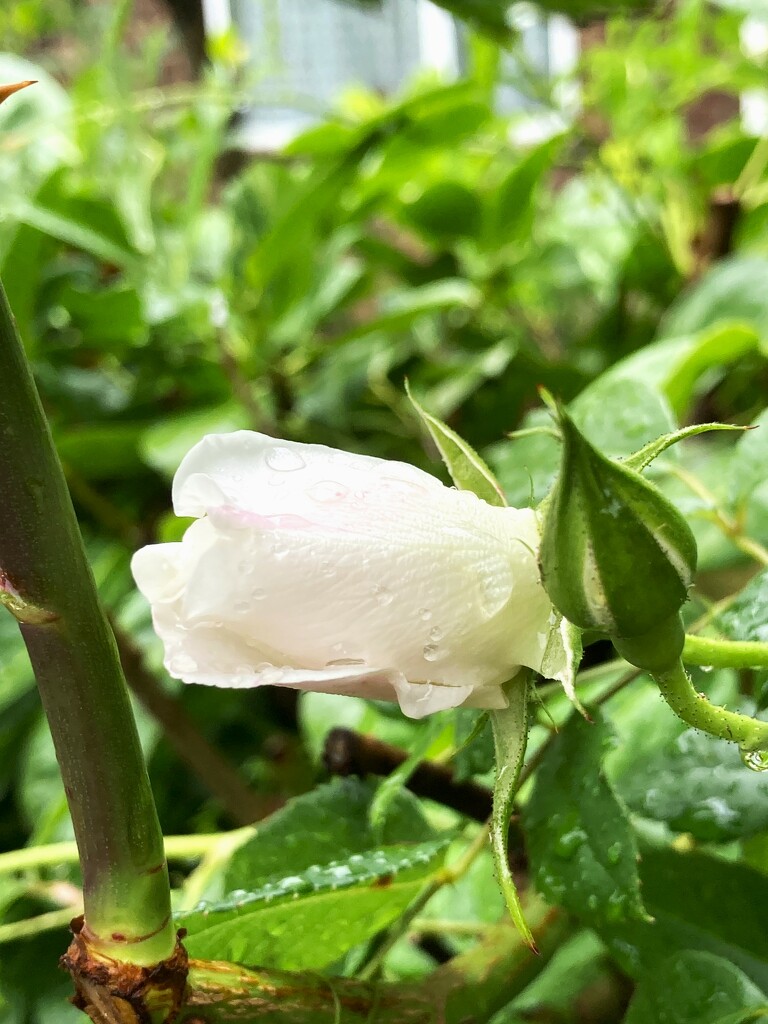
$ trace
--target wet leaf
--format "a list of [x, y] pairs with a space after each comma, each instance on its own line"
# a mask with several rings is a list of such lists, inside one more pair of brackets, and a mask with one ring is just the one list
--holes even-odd
[[[314, 864], [295, 874], [278, 876], [249, 890], [236, 890], [220, 902], [206, 904], [178, 918], [179, 925], [187, 929], [186, 947], [192, 957], [218, 959], [298, 970], [322, 968], [396, 919], [419, 892], [425, 881], [441, 864], [450, 836], [422, 843], [392, 845], [321, 865]], [[303, 834], [304, 843], [311, 849], [312, 834]]]
[[726, 1017], [746, 1009], [768, 1006], [765, 994], [739, 969], [722, 958], [703, 952], [685, 951], [674, 956], [641, 979], [624, 1020], [624, 1024], [719, 1024]]
[[552, 742], [537, 773], [534, 791], [523, 812], [523, 821], [536, 887], [548, 899], [564, 907], [589, 923], [623, 920], [643, 921], [646, 917], [640, 894], [636, 843], [626, 810], [606, 778], [602, 763], [604, 753], [612, 741], [612, 734], [599, 711], [593, 711], [594, 722], [588, 722], [575, 713]]

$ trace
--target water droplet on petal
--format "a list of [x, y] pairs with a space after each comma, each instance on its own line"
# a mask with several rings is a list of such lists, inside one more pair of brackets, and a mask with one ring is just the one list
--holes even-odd
[[393, 601], [394, 595], [385, 587], [381, 585], [376, 585], [373, 589], [373, 594], [378, 604], [382, 606], [387, 606]]
[[248, 612], [250, 608], [249, 602], [244, 600], [240, 600], [235, 603], [234, 607], [234, 611], [238, 614], [244, 614]]
[[169, 672], [173, 675], [182, 677], [186, 674], [197, 671], [198, 667], [196, 660], [189, 655], [183, 653], [174, 655], [169, 661], [168, 668]]
[[326, 667], [333, 667], [356, 666], [364, 665], [364, 661], [362, 659], [352, 658], [339, 658], [326, 662]]
[[431, 662], [436, 660], [439, 656], [439, 650], [436, 644], [426, 644], [423, 649], [423, 655], [424, 659]]
[[432, 613], [430, 609], [426, 608], [421, 608], [418, 613], [419, 617], [423, 621], [428, 621], [432, 617]]
[[439, 627], [435, 626], [430, 630], [429, 635], [430, 639], [436, 642], [442, 639], [444, 635], [443, 630]]
[[318, 502], [323, 504], [341, 501], [346, 498], [349, 492], [349, 488], [345, 485], [336, 481], [324, 480], [316, 483], [307, 491], [309, 497]]
[[266, 464], [272, 469], [279, 472], [288, 472], [298, 470], [305, 466], [305, 460], [294, 450], [285, 446], [275, 446], [267, 451], [265, 457]]
[[266, 598], [266, 589], [258, 587], [251, 590], [251, 599], [258, 601], [262, 600]]

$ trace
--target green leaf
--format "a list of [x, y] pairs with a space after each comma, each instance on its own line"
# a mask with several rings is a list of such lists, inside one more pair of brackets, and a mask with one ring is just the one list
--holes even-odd
[[768, 295], [765, 288], [765, 282], [768, 276], [768, 258], [758, 255], [736, 255], [718, 262], [710, 269], [675, 302], [667, 313], [660, 330], [665, 337], [693, 334], [724, 322], [739, 323], [753, 328], [764, 344], [768, 339]]
[[612, 743], [612, 735], [601, 713], [595, 710], [593, 724], [574, 714], [552, 742], [537, 773], [534, 791], [522, 815], [537, 889], [548, 899], [564, 907], [589, 924], [612, 920], [643, 921], [645, 915], [639, 884], [636, 843], [626, 810], [606, 778], [602, 764], [604, 751]]
[[77, 219], [62, 212], [57, 212], [38, 203], [23, 202], [14, 205], [13, 212], [15, 218], [28, 225], [67, 244], [91, 254], [99, 260], [122, 268], [131, 265], [136, 259], [135, 254], [98, 231], [84, 220]]
[[87, 480], [113, 479], [136, 474], [143, 469], [138, 450], [139, 438], [146, 429], [144, 424], [102, 422], [77, 426], [55, 434], [56, 446], [60, 457], [67, 467], [73, 469]]
[[755, 429], [746, 432], [736, 443], [730, 465], [731, 483], [730, 493], [732, 506], [740, 506], [755, 490], [766, 482], [766, 467], [768, 463], [768, 409], [766, 409], [751, 423]]
[[508, 708], [490, 712], [496, 755], [496, 779], [494, 787], [491, 827], [491, 841], [497, 878], [514, 924], [529, 946], [535, 948], [533, 937], [524, 917], [520, 900], [509, 863], [508, 850], [508, 836], [510, 816], [525, 753], [529, 728], [528, 707], [530, 682], [529, 673], [524, 669], [504, 687], [509, 703]]
[[372, 319], [363, 321], [334, 339], [334, 345], [340, 345], [375, 333], [392, 332], [407, 328], [420, 317], [457, 308], [474, 310], [480, 305], [481, 293], [471, 282], [457, 278], [443, 280], [390, 293], [381, 301], [382, 311]]
[[633, 812], [652, 820], [664, 823], [677, 832], [689, 834], [701, 842], [726, 842], [755, 835], [768, 827], [768, 788], [762, 775], [746, 769], [736, 746], [692, 729], [685, 729], [674, 739], [649, 751], [645, 751], [625, 767], [615, 785]]
[[412, 841], [419, 842], [434, 839], [435, 834], [422, 815], [417, 799], [406, 791], [399, 791], [389, 804], [379, 826], [377, 839], [370, 821], [371, 804], [377, 789], [374, 785], [350, 778], [334, 780], [290, 801], [282, 808], [259, 825], [256, 835], [233, 854], [225, 875], [225, 888], [230, 889], [248, 889], [276, 876], [301, 873], [310, 866], [343, 860], [379, 845], [386, 846]]
[[455, 485], [461, 489], [471, 491], [490, 504], [503, 507], [506, 503], [501, 487], [484, 461], [471, 447], [450, 428], [425, 410], [415, 398], [406, 382], [406, 392], [411, 403], [429, 432], [443, 459]]
[[742, 971], [722, 958], [704, 952], [684, 951], [674, 956], [642, 978], [636, 990], [624, 1019], [625, 1024], [720, 1024], [723, 1018], [749, 1008], [766, 1007], [768, 1003], [765, 996]]
[[[186, 947], [193, 958], [224, 959], [295, 970], [324, 968], [353, 946], [371, 937], [397, 918], [423, 887], [424, 882], [441, 864], [449, 836], [427, 842], [384, 847], [322, 865], [312, 865], [293, 875], [280, 876], [248, 891], [235, 891], [224, 901], [200, 907], [178, 918], [179, 925], [187, 928]], [[304, 840], [311, 849], [312, 835], [304, 834]]]
[[514, 36], [507, 18], [508, 9], [505, 3], [500, 3], [496, 0], [434, 0], [438, 5], [457, 17], [465, 21], [475, 29], [501, 43], [509, 43]]
[[768, 642], [768, 570], [764, 570], [752, 578], [725, 610], [717, 616], [716, 625], [728, 639], [737, 640]]
[[486, 230], [486, 244], [499, 247], [520, 240], [530, 231], [534, 213], [534, 202], [536, 189], [544, 174], [551, 166], [562, 145], [562, 137], [556, 136], [533, 148], [513, 167], [501, 182], [489, 203]]
[[768, 935], [765, 928], [765, 908], [768, 904], [768, 877], [743, 865], [700, 853], [682, 853], [669, 849], [648, 849], [643, 852], [640, 872], [644, 902], [653, 922], [597, 923], [597, 929], [624, 970], [635, 978], [665, 963], [674, 953], [687, 949], [714, 953], [741, 970], [762, 990], [768, 991]]
[[604, 383], [630, 380], [643, 383], [664, 394], [678, 416], [682, 417], [689, 408], [694, 398], [699, 380], [708, 372], [724, 371], [727, 367], [758, 347], [758, 336], [752, 327], [741, 323], [727, 323], [705, 328], [698, 332], [682, 336], [666, 336], [616, 364], [600, 378]]

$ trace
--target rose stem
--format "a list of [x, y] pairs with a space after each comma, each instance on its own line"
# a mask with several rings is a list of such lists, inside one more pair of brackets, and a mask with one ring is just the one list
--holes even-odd
[[170, 956], [175, 938], [170, 916], [170, 892], [162, 836], [115, 643], [95, 589], [64, 476], [4, 290], [0, 284], [0, 493], [0, 599], [19, 620], [53, 738], [73, 822], [84, 878], [85, 935], [92, 949], [126, 963], [153, 964]]

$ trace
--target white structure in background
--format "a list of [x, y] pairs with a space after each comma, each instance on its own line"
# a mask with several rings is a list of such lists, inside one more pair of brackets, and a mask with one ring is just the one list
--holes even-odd
[[[462, 28], [452, 16], [427, 0], [371, 0], [355, 3], [350, 0], [202, 0], [207, 31], [212, 37], [227, 31], [233, 24], [250, 49], [254, 76], [253, 100], [237, 133], [246, 146], [256, 149], [278, 148], [330, 111], [345, 88], [357, 84], [391, 96], [421, 70], [434, 69], [449, 79], [460, 74], [464, 58]], [[532, 69], [552, 76], [570, 72], [578, 56], [577, 33], [564, 17], [542, 18], [529, 3], [510, 4], [510, 16], [523, 33], [525, 55]], [[573, 94], [557, 97], [564, 114], [538, 109], [512, 85], [501, 85], [497, 99], [502, 113], [528, 112], [516, 127], [516, 136], [534, 141], [558, 130], [577, 100]], [[510, 78], [515, 69], [510, 59]]]
[[[741, 114], [743, 127], [747, 133], [757, 136], [762, 136], [768, 132], [768, 89], [752, 89], [741, 93]], [[768, 56], [768, 21], [755, 17], [746, 17], [742, 23], [740, 31], [741, 44], [743, 52], [757, 63], [765, 66]]]

